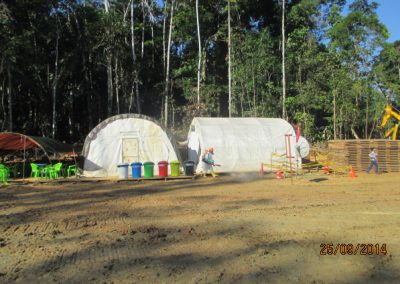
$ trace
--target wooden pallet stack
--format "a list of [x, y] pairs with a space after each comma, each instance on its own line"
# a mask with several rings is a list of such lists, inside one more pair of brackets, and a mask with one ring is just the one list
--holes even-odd
[[332, 140], [328, 142], [328, 151], [333, 153], [333, 162], [335, 165], [342, 166], [350, 165], [358, 171], [364, 171], [368, 168], [370, 161], [368, 154], [370, 153], [370, 148], [375, 148], [378, 155], [378, 163], [381, 171], [386, 172], [400, 172], [400, 141], [396, 141], [380, 139], [378, 140]]

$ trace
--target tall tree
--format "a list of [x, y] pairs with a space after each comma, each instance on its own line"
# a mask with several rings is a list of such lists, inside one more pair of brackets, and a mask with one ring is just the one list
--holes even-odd
[[59, 54], [59, 42], [60, 34], [59, 21], [57, 15], [57, 10], [56, 13], [56, 32], [55, 51], [54, 72], [54, 76], [52, 86], [52, 97], [53, 101], [52, 110], [52, 136], [53, 140], [55, 138], [56, 128], [56, 117], [57, 111], [56, 113], [57, 97], [57, 91], [58, 79], [59, 73], [58, 75]]
[[113, 107], [113, 86], [112, 65], [112, 48], [110, 42], [111, 44], [111, 23], [112, 19], [110, 15], [110, 4], [108, 0], [104, 0], [104, 7], [106, 15], [106, 20], [107, 24], [106, 29], [107, 45], [105, 49], [106, 56], [107, 72], [107, 87], [108, 95], [107, 94], [108, 101], [108, 105], [107, 103], [108, 108], [107, 115], [110, 116], [112, 115]]
[[229, 117], [231, 117], [232, 113], [232, 91], [231, 72], [231, 17], [230, 4], [230, 0], [226, 0], [228, 1], [228, 93], [229, 91], [228, 97], [229, 95], [228, 101], [228, 105]]
[[282, 22], [281, 26], [282, 32], [282, 117], [287, 120], [286, 103], [286, 79], [285, 60], [285, 0], [282, 0]]
[[[5, 130], [7, 118], [8, 120], [8, 130], [13, 132], [13, 96], [12, 77], [12, 73], [11, 69], [15, 64], [16, 57], [15, 50], [17, 40], [12, 31], [12, 17], [11, 13], [9, 9], [5, 3], [0, 3], [0, 46], [1, 50], [0, 55], [0, 78], [2, 78], [2, 83], [0, 87], [1, 94], [2, 98], [1, 101], [3, 112], [3, 118], [1, 130]], [[7, 96], [8, 106], [8, 116], [4, 102], [4, 97]]]
[[197, 107], [199, 110], [200, 104], [200, 88], [201, 68], [202, 53], [201, 44], [200, 26], [199, 17], [199, 9], [198, 0], [196, 0], [196, 6], [195, 4], [196, 14], [197, 31], [198, 43], [198, 57], [197, 76]]
[[170, 74], [170, 53], [172, 37], [173, 22], [174, 8], [175, 1], [171, 0], [170, 9], [170, 18], [169, 31], [167, 47], [166, 60], [166, 67], [165, 84], [165, 88], [164, 93], [165, 91], [164, 108], [164, 125], [167, 126], [168, 124], [168, 110], [169, 98], [169, 94], [170, 88], [169, 90]]
[[347, 92], [351, 101], [346, 107], [353, 106], [346, 114], [346, 123], [349, 127], [350, 131], [355, 138], [361, 137], [360, 131], [366, 139], [369, 137], [369, 118], [371, 115], [371, 103], [374, 103], [375, 98], [371, 96], [372, 85], [371, 76], [371, 71], [374, 55], [383, 44], [388, 35], [387, 29], [379, 20], [376, 11], [378, 5], [376, 2], [367, 0], [355, 0], [350, 4], [348, 16], [339, 16], [337, 9], [331, 19], [333, 20], [332, 27], [328, 32], [330, 40], [329, 46], [332, 52], [337, 53], [342, 65], [346, 66], [350, 72], [353, 83], [351, 89]]
[[396, 104], [400, 103], [400, 41], [396, 41], [393, 43], [386, 43], [381, 51], [374, 64], [374, 73], [379, 87], [385, 95], [387, 101]]

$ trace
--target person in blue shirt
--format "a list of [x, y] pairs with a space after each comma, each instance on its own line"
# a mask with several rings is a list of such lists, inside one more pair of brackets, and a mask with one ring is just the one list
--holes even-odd
[[368, 168], [367, 169], [367, 173], [369, 173], [373, 166], [374, 168], [375, 166], [375, 173], [377, 174], [379, 172], [379, 168], [377, 160], [377, 153], [375, 152], [375, 148], [371, 148], [371, 152], [369, 153], [369, 157], [371, 162]]

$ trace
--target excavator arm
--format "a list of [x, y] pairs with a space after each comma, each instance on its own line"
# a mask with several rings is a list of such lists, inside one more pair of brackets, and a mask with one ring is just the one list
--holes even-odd
[[398, 130], [399, 126], [399, 124], [396, 124], [396, 125], [387, 131], [385, 133], [384, 137], [386, 138], [390, 136], [391, 135], [392, 135], [391, 139], [394, 140], [396, 140]]
[[400, 113], [390, 105], [387, 105], [385, 109], [385, 115], [383, 116], [382, 121], [380, 127], [383, 128], [386, 124], [388, 121], [390, 117], [394, 117], [398, 122], [397, 124], [386, 132], [384, 136], [386, 138], [392, 135], [392, 140], [396, 140], [397, 136], [397, 134], [400, 122]]

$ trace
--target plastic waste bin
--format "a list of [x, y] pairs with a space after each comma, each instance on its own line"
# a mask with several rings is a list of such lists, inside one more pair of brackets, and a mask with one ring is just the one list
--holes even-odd
[[176, 160], [175, 161], [171, 161], [170, 163], [171, 169], [171, 176], [175, 177], [180, 175], [180, 162]]
[[161, 177], [167, 177], [168, 175], [168, 162], [166, 161], [160, 161], [159, 163], [158, 161], [159, 175]]
[[185, 161], [184, 163], [184, 167], [185, 175], [188, 176], [193, 176], [194, 174], [194, 167], [195, 165], [193, 161]]
[[121, 163], [117, 165], [118, 171], [119, 179], [127, 179], [128, 177], [128, 170], [129, 164], [127, 163]]
[[146, 178], [150, 178], [154, 176], [154, 163], [149, 161], [150, 162], [147, 162], [143, 163], [144, 169], [144, 177]]
[[138, 162], [135, 162], [131, 164], [132, 170], [132, 178], [141, 178], [141, 169], [142, 163]]

